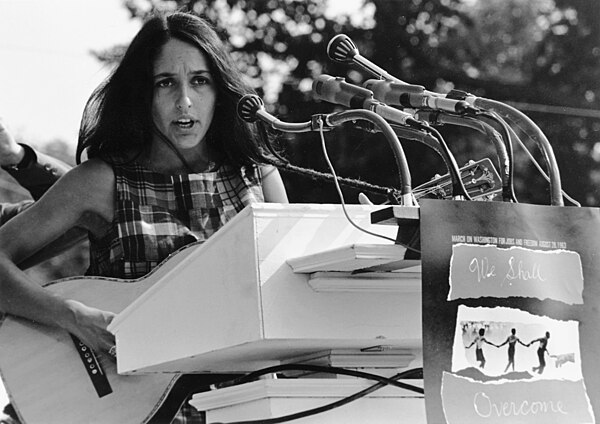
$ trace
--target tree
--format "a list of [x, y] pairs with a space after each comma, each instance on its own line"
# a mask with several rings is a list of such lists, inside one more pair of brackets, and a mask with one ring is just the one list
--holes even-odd
[[[600, 172], [595, 169], [600, 158], [599, 80], [600, 56], [598, 8], [596, 0], [412, 0], [408, 1], [364, 0], [361, 8], [352, 14], [329, 16], [327, 0], [294, 1], [226, 0], [187, 1], [129, 0], [124, 2], [134, 19], [143, 19], [155, 9], [187, 9], [208, 16], [233, 46], [233, 53], [267, 104], [268, 110], [283, 120], [295, 122], [308, 120], [311, 115], [339, 110], [336, 106], [313, 101], [310, 88], [313, 77], [324, 73], [342, 77], [359, 85], [371, 76], [354, 67], [332, 62], [326, 54], [326, 45], [336, 34], [345, 33], [356, 43], [361, 54], [402, 80], [444, 93], [456, 88], [484, 97], [518, 105], [537, 123], [553, 144], [563, 176], [563, 186], [586, 205], [596, 205], [600, 199], [595, 188], [600, 179]], [[376, 184], [397, 187], [399, 182], [390, 150], [382, 137], [357, 130], [348, 125], [327, 135], [330, 154], [339, 174], [362, 179]], [[520, 202], [548, 203], [548, 186], [520, 149], [515, 146], [516, 190]], [[495, 155], [490, 141], [468, 129], [447, 126], [440, 128], [460, 164], [470, 159]], [[283, 136], [280, 143], [293, 163], [326, 171], [318, 135]], [[446, 172], [443, 163], [431, 149], [414, 142], [403, 142], [415, 184], [426, 181], [435, 173]], [[334, 188], [294, 175], [284, 174], [292, 202], [338, 202]], [[530, 140], [523, 140], [540, 161], [540, 157]], [[356, 201], [356, 190], [348, 190], [348, 202]]]

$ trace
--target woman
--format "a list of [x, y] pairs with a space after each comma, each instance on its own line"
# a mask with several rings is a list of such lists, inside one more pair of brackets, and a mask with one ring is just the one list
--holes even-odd
[[16, 265], [74, 226], [88, 231], [90, 243], [90, 266], [87, 274], [123, 278], [135, 278], [145, 275], [170, 254], [186, 244], [205, 240], [248, 204], [261, 201], [286, 203], [288, 198], [276, 168], [258, 165], [265, 162], [264, 140], [257, 136], [253, 128], [239, 119], [236, 113], [238, 98], [253, 91], [246, 85], [216, 33], [204, 20], [185, 12], [150, 18], [132, 41], [116, 71], [92, 94], [84, 112], [77, 155], [78, 163], [85, 149], [88, 159], [66, 174], [34, 205], [0, 228], [0, 311], [65, 329], [96, 351], [114, 351], [114, 336], [105, 329], [115, 314], [53, 295], [28, 278]]

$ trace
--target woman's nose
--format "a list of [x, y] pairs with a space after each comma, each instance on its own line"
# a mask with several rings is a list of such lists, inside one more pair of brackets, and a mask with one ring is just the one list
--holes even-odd
[[176, 106], [178, 110], [185, 110], [189, 109], [192, 105], [192, 102], [187, 89], [184, 87], [182, 87], [179, 92], [178, 95], [176, 102]]

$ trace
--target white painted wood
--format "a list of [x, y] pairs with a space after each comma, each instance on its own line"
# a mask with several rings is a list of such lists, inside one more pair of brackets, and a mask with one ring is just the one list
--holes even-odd
[[409, 294], [421, 294], [421, 277], [420, 272], [410, 272], [396, 271], [394, 272], [368, 272], [355, 274], [348, 272], [317, 272], [310, 274], [308, 284], [317, 292], [399, 292]]
[[398, 263], [403, 260], [406, 248], [402, 246], [394, 244], [353, 244], [342, 247], [315, 253], [308, 255], [289, 259], [286, 261], [295, 273], [309, 273], [327, 271], [334, 271], [339, 272], [359, 270], [391, 263], [393, 262]]
[[[283, 361], [290, 357], [338, 348], [359, 349], [385, 344], [412, 350], [417, 358], [421, 357], [421, 303], [419, 291], [407, 292], [388, 290], [360, 290], [336, 292], [317, 292], [309, 285], [309, 274], [296, 274], [287, 263], [288, 259], [358, 244], [393, 244], [388, 241], [361, 232], [348, 223], [339, 205], [293, 205], [257, 204], [248, 207], [201, 246], [197, 247], [170, 272], [114, 319], [109, 328], [117, 338], [118, 368], [119, 373], [150, 372], [246, 372]], [[348, 211], [353, 220], [370, 231], [395, 238], [396, 227], [370, 224], [370, 214], [377, 206], [350, 205]]]
[[[199, 410], [206, 411], [207, 422], [231, 422], [243, 420], [255, 420], [283, 416], [322, 406], [356, 393], [370, 386], [375, 382], [356, 379], [276, 379], [274, 380], [261, 380], [241, 385], [194, 395], [190, 404]], [[426, 424], [424, 397], [413, 392], [390, 386], [380, 389], [362, 398], [335, 409], [292, 421], [301, 424], [354, 424], [375, 423], [382, 424], [403, 422], [414, 424]], [[407, 383], [414, 384], [411, 380]]]
[[[412, 363], [414, 367], [415, 355], [409, 350], [398, 349], [388, 346], [383, 345], [371, 350], [366, 350], [358, 352], [354, 350], [348, 350], [338, 349], [297, 356], [289, 359], [288, 363], [292, 365], [302, 364], [303, 365], [313, 365], [325, 367], [333, 367], [358, 370], [366, 372], [374, 373], [381, 376], [390, 377], [398, 372], [399, 369], [408, 367]], [[318, 372], [310, 370], [291, 370], [287, 369], [280, 372], [286, 377], [315, 376], [315, 375], [322, 379], [324, 374], [329, 378], [335, 378], [337, 376], [324, 372]], [[341, 375], [336, 378], [346, 378], [348, 376]]]

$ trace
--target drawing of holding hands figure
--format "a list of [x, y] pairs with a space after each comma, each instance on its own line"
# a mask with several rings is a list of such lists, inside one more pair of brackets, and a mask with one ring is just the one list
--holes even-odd
[[550, 352], [547, 349], [548, 341], [550, 337], [550, 333], [546, 331], [545, 336], [536, 339], [531, 341], [527, 346], [529, 346], [535, 342], [539, 342], [537, 353], [539, 362], [539, 367], [533, 367], [533, 371], [537, 371], [540, 374], [542, 374], [545, 368], [546, 364], [545, 358], [545, 354]]
[[480, 363], [479, 367], [483, 369], [485, 366], [486, 360], [483, 351], [483, 343], [485, 343], [498, 347], [498, 346], [490, 342], [484, 337], [485, 331], [482, 327], [478, 333], [479, 335], [475, 337], [471, 344], [464, 348], [468, 349], [474, 345], [476, 345], [476, 351], [475, 349], [476, 356], [476, 360]]
[[508, 363], [504, 371], [506, 373], [510, 366], [512, 366], [512, 370], [515, 371], [515, 348], [517, 342], [526, 347], [530, 345], [522, 342], [516, 335], [516, 329], [512, 327], [511, 333], [504, 342], [499, 345], [495, 345], [499, 348], [503, 346], [508, 343]]

